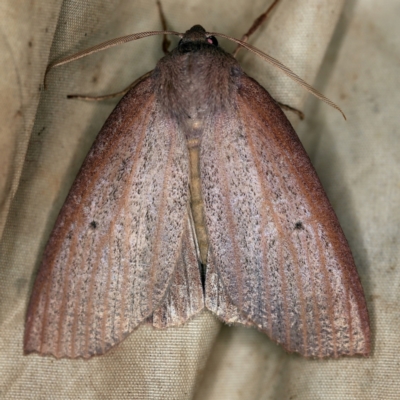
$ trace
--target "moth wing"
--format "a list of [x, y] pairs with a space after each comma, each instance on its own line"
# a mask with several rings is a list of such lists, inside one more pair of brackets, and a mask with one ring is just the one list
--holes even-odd
[[181, 325], [204, 309], [204, 301], [203, 290], [200, 273], [200, 268], [198, 251], [196, 247], [194, 233], [192, 227], [191, 211], [188, 209], [188, 218], [185, 219], [185, 228], [182, 240], [181, 252], [169, 287], [161, 305], [158, 309], [154, 311], [149, 321], [154, 327], [160, 329]]
[[321, 357], [359, 354], [366, 355], [370, 353], [369, 319], [362, 288], [348, 244], [314, 169], [294, 130], [276, 103], [264, 89], [248, 76], [242, 76], [237, 91], [237, 96], [229, 110], [222, 111], [216, 116], [202, 140], [200, 165], [206, 222], [210, 242], [206, 283], [206, 307], [228, 323], [236, 322], [247, 325], [254, 325], [288, 350], [310, 357]]
[[[140, 324], [152, 317], [152, 313], [160, 308], [169, 294], [173, 296], [178, 287], [175, 283], [185, 269], [195, 268], [191, 275], [199, 275], [191, 281], [197, 286], [194, 296], [198, 295], [201, 285], [197, 264], [186, 265], [195, 255], [188, 231], [188, 157], [184, 138], [180, 136], [174, 121], [161, 115], [154, 94], [151, 76], [136, 86], [122, 99], [105, 124], [88, 155], [61, 211], [45, 251], [28, 310], [24, 343], [25, 352], [37, 352], [41, 354], [52, 354], [56, 357], [87, 357], [103, 353], [116, 344]], [[172, 323], [187, 318], [193, 309], [186, 310], [181, 307], [167, 322]], [[202, 299], [195, 298], [189, 305], [201, 305]], [[182, 245], [190, 248], [184, 252], [186, 259], [182, 259]]]

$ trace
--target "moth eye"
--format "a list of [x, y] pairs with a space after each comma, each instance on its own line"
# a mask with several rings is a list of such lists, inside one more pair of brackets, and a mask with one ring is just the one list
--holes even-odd
[[207, 37], [207, 43], [211, 44], [215, 46], [218, 46], [218, 42], [216, 38], [213, 36], [209, 36], [211, 37]]

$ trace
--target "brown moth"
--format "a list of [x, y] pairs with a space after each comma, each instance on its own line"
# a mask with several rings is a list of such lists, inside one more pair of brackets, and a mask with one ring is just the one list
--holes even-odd
[[[158, 329], [181, 325], [204, 309], [212, 311], [224, 322], [256, 327], [290, 352], [297, 352], [306, 357], [332, 357], [370, 354], [370, 330], [365, 298], [349, 246], [313, 167], [300, 141], [281, 109], [264, 88], [244, 73], [236, 59], [219, 47], [215, 35], [196, 25], [184, 34], [173, 32], [146, 32], [111, 41], [53, 64], [55, 66], [122, 42], [162, 33], [178, 34], [181, 38], [177, 48], [160, 60], [154, 70], [141, 79], [122, 99], [106, 122], [84, 162], [58, 218], [44, 253], [27, 314], [24, 344], [25, 353], [51, 354], [56, 357], [85, 358], [104, 353], [146, 321]], [[307, 85], [280, 63], [244, 42], [233, 40], [281, 68], [325, 101], [332, 103]]]

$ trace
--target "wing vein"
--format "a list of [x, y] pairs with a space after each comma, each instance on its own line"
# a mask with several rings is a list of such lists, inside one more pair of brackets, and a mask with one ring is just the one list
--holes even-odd
[[[334, 353], [336, 356], [336, 331], [333, 319], [333, 314], [332, 293], [326, 269], [326, 259], [321, 244], [321, 240], [317, 240], [317, 247], [320, 259], [324, 278], [324, 282], [327, 290], [328, 307], [329, 309], [328, 313], [332, 330]], [[300, 181], [304, 180], [299, 175], [299, 171], [294, 166], [288, 155], [289, 150], [286, 143], [279, 137], [277, 132], [273, 129], [271, 129], [274, 139], [284, 151], [279, 154], [279, 158], [284, 158], [283, 162], [287, 167], [290, 174], [297, 176]], [[303, 194], [306, 200], [307, 205], [312, 209], [311, 214], [317, 215], [318, 211], [316, 208], [314, 200], [310, 198], [310, 191], [305, 190]], [[318, 223], [314, 220], [310, 220], [307, 222], [311, 225], [314, 232], [318, 233]], [[251, 108], [246, 105], [248, 107], [248, 111], [253, 114], [256, 112]], [[282, 188], [287, 192], [287, 189], [284, 184]], [[316, 303], [316, 298], [313, 297], [312, 301]], [[297, 252], [292, 253], [295, 254], [297, 258]], [[305, 327], [304, 320], [303, 321], [303, 327]], [[302, 305], [304, 299], [302, 297]], [[270, 146], [271, 149], [274, 146]], [[322, 351], [321, 347], [319, 351]], [[293, 245], [292, 240], [291, 243]]]
[[[283, 226], [279, 218], [276, 217], [279, 213], [274, 206], [272, 202], [268, 200], [269, 198], [264, 181], [261, 177], [264, 175], [259, 162], [255, 162], [260, 185], [263, 193], [263, 198], [268, 204], [270, 210], [274, 210], [271, 214], [278, 231], [281, 239], [281, 243], [287, 243], [291, 254], [293, 258], [293, 265], [300, 299], [301, 317], [303, 336], [303, 344], [305, 351], [307, 348], [306, 344], [308, 335], [305, 314], [304, 299], [304, 294], [302, 289], [300, 273], [299, 272], [299, 258], [293, 242], [293, 237], [290, 235], [291, 241], [287, 240], [289, 235], [284, 235]], [[285, 318], [286, 336], [288, 348], [291, 346], [290, 325], [288, 319], [288, 310], [287, 289], [284, 268], [280, 268], [283, 289], [285, 313]], [[251, 121], [257, 121], [259, 118], [255, 111], [246, 105], [247, 112], [242, 114], [249, 117], [245, 126], [251, 126], [255, 124]], [[260, 156], [257, 151], [252, 138], [252, 135], [248, 135], [248, 141], [254, 160], [259, 160]], [[274, 146], [268, 146], [263, 136], [259, 135], [260, 140], [264, 141], [264, 145], [270, 150], [274, 160], [278, 159], [278, 155], [274, 152]], [[271, 166], [273, 166], [275, 175], [278, 176], [280, 181], [284, 181], [281, 171], [276, 166], [275, 162], [271, 162]], [[281, 185], [281, 189], [286, 193], [286, 197], [289, 197], [287, 185]], [[285, 258], [282, 255], [282, 246], [280, 247], [281, 258]], [[279, 263], [284, 265], [284, 259], [283, 263]]]
[[[99, 241], [96, 248], [101, 250], [96, 252], [96, 258], [95, 256], [93, 267], [91, 271], [91, 276], [88, 294], [88, 306], [87, 304], [88, 315], [85, 330], [85, 351], [89, 352], [90, 327], [94, 321], [91, 320], [94, 318], [93, 305], [93, 298], [95, 283], [95, 277], [100, 266], [101, 254], [102, 249], [104, 249], [106, 240], [112, 241], [113, 236], [111, 233], [112, 228], [114, 225], [114, 221], [112, 221], [108, 230], [107, 234], [103, 234]], [[144, 128], [141, 133], [137, 148], [141, 148], [146, 132], [145, 125], [144, 123]], [[104, 306], [106, 301], [108, 304], [108, 293], [106, 292], [104, 296]], [[112, 271], [112, 258], [109, 264], [109, 275]], [[111, 256], [111, 247], [108, 251], [108, 258], [113, 257]], [[108, 194], [105, 190], [102, 194], [102, 198]], [[93, 182], [96, 182], [96, 179], [93, 179]], [[84, 202], [82, 200], [81, 204]]]
[[[237, 285], [239, 297], [239, 305], [235, 306], [241, 310], [242, 310], [244, 301], [243, 292], [243, 273], [241, 266], [239, 254], [240, 252], [236, 238], [235, 231], [234, 213], [232, 207], [230, 192], [228, 186], [228, 174], [224, 163], [221, 157], [222, 140], [220, 135], [215, 135], [215, 140], [216, 162], [220, 166], [216, 169], [221, 173], [223, 178], [221, 182], [223, 196], [222, 200], [225, 204], [224, 210], [226, 210], [228, 226], [229, 231], [227, 234], [229, 238], [234, 238], [232, 242], [233, 248], [232, 250], [233, 254], [235, 274], [237, 278]], [[216, 123], [215, 133], [219, 131], [224, 127], [220, 127], [220, 123]]]
[[[160, 248], [162, 240], [162, 234], [164, 230], [162, 224], [164, 220], [167, 196], [162, 195], [167, 191], [168, 185], [170, 179], [171, 171], [171, 165], [176, 152], [175, 152], [177, 143], [176, 142], [177, 135], [170, 135], [169, 138], [170, 139], [166, 166], [164, 170], [163, 188], [160, 195], [161, 199], [159, 207], [160, 210], [158, 214], [157, 223], [154, 242], [155, 243], [152, 260], [151, 261], [150, 283], [151, 293], [153, 293], [155, 284], [156, 265], [158, 264]], [[149, 309], [153, 311], [153, 295], [149, 302]]]
[[[133, 183], [140, 159], [144, 141], [149, 124], [148, 121], [150, 117], [149, 113], [146, 112], [142, 131], [135, 155], [135, 157], [129, 177], [124, 187], [123, 193], [118, 202], [116, 215], [120, 215], [121, 209], [127, 209], [128, 195], [129, 190], [133, 187]], [[121, 296], [121, 303], [120, 310], [121, 314], [119, 328], [119, 337], [121, 341], [123, 337], [122, 325], [125, 318], [126, 288], [128, 279], [127, 278], [129, 266], [129, 260], [125, 259], [123, 265]], [[129, 247], [129, 242], [126, 246], [129, 236], [128, 231], [131, 227], [132, 222], [131, 213], [128, 212], [125, 216], [124, 229], [124, 233], [121, 241], [125, 243], [127, 250]], [[111, 237], [115, 229], [115, 220], [113, 220], [109, 229]], [[129, 321], [128, 330], [130, 329], [130, 323]]]
[[[262, 268], [262, 271], [266, 288], [266, 301], [265, 301], [267, 309], [268, 326], [267, 330], [270, 337], [272, 337], [272, 313], [271, 304], [273, 300], [268, 281], [270, 267], [269, 263], [265, 262], [267, 259], [266, 253], [268, 253], [267, 248], [266, 235], [261, 234], [261, 247], [263, 255], [261, 260], [264, 260], [264, 264]], [[253, 156], [254, 164], [257, 170], [257, 176], [262, 192], [263, 201], [267, 204], [267, 207], [260, 207], [262, 222], [261, 233], [266, 231], [267, 222], [266, 209], [273, 210], [273, 205], [269, 198], [261, 179], [262, 173], [259, 163], [257, 162], [258, 156], [250, 133], [247, 137], [250, 151]], [[247, 126], [252, 122], [247, 118], [247, 114], [242, 112], [239, 107], [239, 111], [241, 116], [241, 120], [246, 122], [242, 125]], [[272, 211], [271, 215], [275, 226], [279, 227], [280, 221], [276, 217], [276, 213]]]
[[[290, 252], [293, 257], [293, 263], [297, 286], [299, 293], [301, 313], [301, 317], [303, 336], [303, 344], [305, 353], [307, 354], [307, 350], [308, 334], [306, 313], [304, 292], [299, 269], [300, 262], [298, 254], [295, 247], [293, 235], [290, 235], [290, 241], [287, 240], [288, 235], [285, 236], [286, 242], [290, 248]], [[273, 154], [275, 159], [278, 159], [283, 156], [287, 159], [283, 162], [288, 168], [290, 173], [298, 177], [298, 171], [293, 166], [285, 151], [277, 155], [274, 151], [274, 146], [268, 146], [265, 138], [261, 135], [259, 135], [260, 140], [264, 141], [265, 145]], [[249, 121], [257, 121], [258, 117], [254, 109], [246, 105], [247, 112], [253, 117]], [[281, 141], [274, 129], [270, 129], [275, 141], [281, 145], [285, 143]], [[279, 176], [280, 181], [284, 183], [282, 173], [277, 167], [275, 170]], [[285, 185], [281, 185], [281, 189], [286, 192], [287, 198], [290, 198], [288, 189]], [[313, 226], [315, 232], [318, 227], [312, 220], [311, 224]], [[318, 342], [321, 343], [321, 333], [319, 330], [318, 335]], [[310, 276], [313, 281], [313, 272], [310, 268]], [[316, 304], [314, 299], [313, 304], [314, 311], [316, 311]], [[308, 250], [307, 252], [307, 261], [309, 259]], [[311, 205], [309, 197], [307, 203]], [[307, 250], [307, 245], [302, 247]], [[322, 254], [320, 247], [319, 249], [320, 254]], [[252, 150], [255, 154], [254, 146]], [[307, 266], [311, 263], [308, 261]], [[293, 210], [289, 213], [293, 214]], [[281, 234], [282, 236], [282, 230], [280, 229]], [[314, 291], [314, 284], [312, 284], [313, 288]], [[315, 319], [319, 322], [318, 318]], [[308, 192], [306, 196], [308, 197]]]
[[[64, 277], [65, 275], [62, 291], [63, 291], [60, 308], [57, 332], [58, 335], [57, 340], [56, 353], [60, 355], [61, 347], [61, 342], [64, 319], [64, 316], [66, 312], [66, 304], [68, 296], [67, 295], [68, 290], [67, 289], [70, 282], [69, 277], [69, 272], [74, 259], [75, 259], [77, 246], [77, 238], [75, 235], [73, 238], [73, 244], [70, 248], [70, 252], [68, 254], [67, 263], [65, 264]], [[72, 258], [72, 254], [74, 254], [74, 258]], [[46, 309], [45, 315], [47, 315], [47, 311]], [[49, 284], [51, 281], [49, 279]]]

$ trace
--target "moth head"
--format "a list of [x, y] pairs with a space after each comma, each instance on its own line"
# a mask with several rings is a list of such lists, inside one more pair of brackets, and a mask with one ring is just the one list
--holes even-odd
[[194, 45], [202, 45], [207, 44], [218, 48], [218, 42], [215, 36], [211, 35], [200, 25], [195, 25], [190, 29], [183, 34], [182, 38], [179, 42], [178, 46], [180, 50], [184, 52], [191, 51]]

